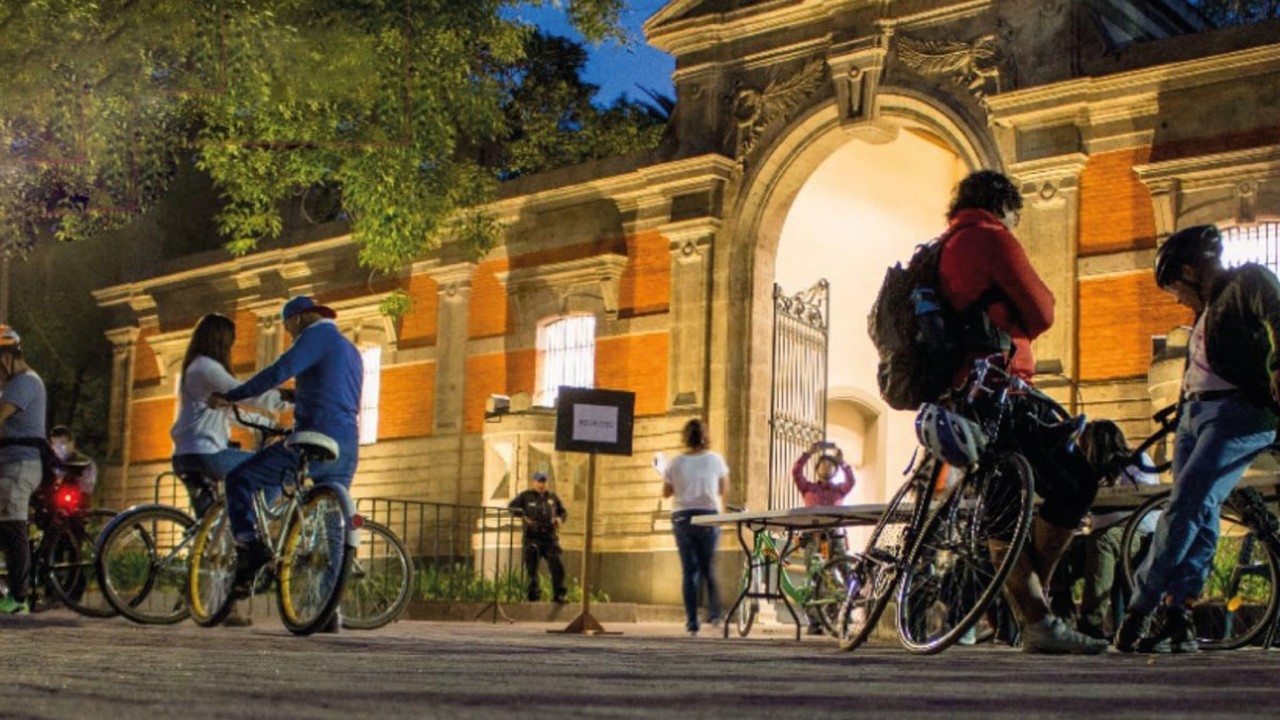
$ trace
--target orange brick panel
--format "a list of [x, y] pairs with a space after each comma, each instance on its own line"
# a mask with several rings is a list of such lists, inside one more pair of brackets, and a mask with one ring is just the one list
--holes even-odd
[[156, 384], [162, 379], [158, 361], [147, 339], [150, 336], [158, 333], [158, 328], [142, 328], [135, 343], [134, 356], [134, 387], [146, 386]]
[[599, 339], [596, 346], [596, 386], [602, 388], [636, 392], [636, 416], [657, 415], [666, 412], [668, 403], [667, 392], [669, 334], [664, 332], [638, 335]]
[[254, 313], [242, 310], [236, 312], [233, 319], [235, 326], [235, 341], [231, 350], [231, 364], [234, 373], [252, 373], [256, 368], [258, 319]]
[[509, 267], [506, 259], [481, 263], [477, 268], [473, 277], [472, 293], [470, 301], [469, 338], [480, 338], [504, 335], [510, 333], [510, 322], [507, 296], [504, 288], [498, 281], [496, 273], [506, 271]]
[[432, 434], [434, 422], [434, 389], [436, 369], [436, 363], [420, 363], [411, 365], [387, 367], [382, 370], [379, 405], [378, 440], [426, 436]]
[[482, 431], [486, 399], [493, 394], [507, 394], [507, 360], [505, 352], [467, 357], [465, 365], [466, 379], [464, 394], [464, 431], [474, 433]]
[[399, 347], [405, 348], [435, 345], [437, 343], [438, 321], [438, 283], [427, 275], [422, 274], [409, 277], [405, 289], [412, 301], [412, 308], [401, 320]]
[[1082, 280], [1079, 285], [1079, 313], [1080, 380], [1090, 381], [1144, 376], [1147, 372], [1151, 361], [1151, 336], [1165, 334], [1177, 325], [1189, 325], [1193, 318], [1189, 310], [1177, 304], [1172, 297], [1158, 290], [1150, 273]]
[[169, 432], [174, 420], [175, 402], [174, 397], [163, 397], [132, 402], [131, 427], [129, 442], [131, 463], [166, 460], [171, 457], [173, 447]]
[[628, 264], [620, 279], [619, 296], [619, 314], [623, 316], [634, 316], [666, 311], [669, 307], [671, 287], [671, 258], [668, 239], [657, 233], [650, 232], [627, 237]]
[[1150, 146], [1092, 155], [1081, 175], [1080, 184], [1080, 226], [1079, 255], [1083, 256], [1144, 248], [1154, 247], [1156, 234], [1154, 211], [1149, 191], [1133, 170], [1134, 165], [1148, 162], [1151, 154]]
[[527, 392], [533, 395], [536, 389], [537, 375], [537, 350], [533, 348], [507, 352], [507, 371], [506, 394], [510, 395], [519, 392]]

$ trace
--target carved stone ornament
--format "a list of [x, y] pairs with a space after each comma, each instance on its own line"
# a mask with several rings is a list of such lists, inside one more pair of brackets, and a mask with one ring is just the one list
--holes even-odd
[[780, 78], [775, 77], [766, 84], [763, 90], [744, 86], [740, 80], [735, 83], [735, 91], [731, 98], [733, 123], [729, 130], [731, 134], [728, 144], [734, 148], [734, 156], [742, 164], [757, 146], [762, 136], [769, 130], [782, 125], [794, 117], [805, 99], [818, 89], [822, 82], [826, 67], [825, 60], [818, 58], [807, 63], [799, 72]]
[[903, 35], [898, 35], [897, 55], [904, 66], [925, 77], [948, 77], [956, 84], [963, 84], [982, 106], [986, 108], [986, 99], [989, 94], [1001, 92], [1000, 74], [1003, 55], [997, 46], [995, 34], [990, 34], [978, 38], [971, 43], [941, 40], [919, 40]]

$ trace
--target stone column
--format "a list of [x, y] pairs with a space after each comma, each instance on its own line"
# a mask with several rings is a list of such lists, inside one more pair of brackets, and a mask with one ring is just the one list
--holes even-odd
[[136, 327], [126, 327], [107, 331], [106, 335], [113, 348], [108, 425], [108, 451], [109, 461], [114, 464], [127, 464], [128, 444], [129, 407], [132, 399], [135, 348], [141, 330]]
[[462, 434], [469, 310], [473, 276], [477, 266], [473, 263], [465, 262], [433, 269], [428, 273], [438, 284], [439, 301], [438, 306], [434, 433], [439, 434]]
[[[1013, 164], [1008, 170], [1021, 187], [1024, 203], [1021, 221], [1015, 232], [1028, 254], [1032, 263], [1055, 297], [1055, 320], [1053, 325], [1034, 345], [1037, 362], [1061, 361], [1062, 373], [1069, 378], [1078, 379], [1077, 355], [1078, 295], [1077, 263], [1079, 223], [1079, 180], [1088, 158], [1083, 153], [1069, 153], [1043, 159]], [[1074, 406], [1076, 399], [1073, 392], [1069, 402]]]
[[283, 351], [285, 334], [280, 316], [280, 311], [283, 301], [273, 299], [251, 305], [247, 308], [257, 317], [257, 331], [255, 361], [255, 371], [259, 371], [273, 363]]
[[701, 221], [693, 225], [681, 224], [666, 227], [661, 231], [670, 240], [671, 267], [669, 383], [672, 406], [700, 406], [705, 404], [707, 388], [707, 346], [711, 253], [714, 230]]

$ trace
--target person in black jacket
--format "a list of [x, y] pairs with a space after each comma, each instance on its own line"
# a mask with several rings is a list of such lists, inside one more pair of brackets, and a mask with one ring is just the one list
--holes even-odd
[[1220, 507], [1255, 456], [1274, 441], [1280, 397], [1280, 281], [1269, 269], [1252, 263], [1225, 270], [1221, 262], [1222, 243], [1218, 229], [1210, 224], [1183, 229], [1168, 238], [1158, 252], [1155, 273], [1156, 284], [1196, 313], [1183, 380], [1179, 420], [1174, 440], [1174, 485], [1169, 504], [1158, 523], [1148, 556], [1136, 574], [1136, 592], [1114, 643], [1122, 652], [1196, 652], [1198, 648], [1191, 607], [1205, 585], [1218, 541]]
[[523, 518], [523, 556], [528, 582], [527, 599], [532, 602], [540, 600], [541, 594], [538, 570], [539, 558], [545, 558], [552, 580], [554, 603], [566, 603], [566, 590], [564, 582], [564, 569], [561, 559], [561, 550], [558, 540], [558, 528], [567, 518], [567, 512], [556, 494], [548, 490], [546, 473], [537, 472], [532, 475], [529, 488], [514, 498], [508, 507]]

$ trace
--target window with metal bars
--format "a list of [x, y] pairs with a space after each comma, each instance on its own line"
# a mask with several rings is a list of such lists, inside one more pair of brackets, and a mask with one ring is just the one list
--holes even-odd
[[1264, 265], [1275, 273], [1280, 274], [1280, 221], [1268, 221], [1245, 226], [1228, 228], [1222, 231], [1223, 247], [1222, 259], [1224, 267], [1233, 267], [1250, 262]]
[[590, 315], [576, 315], [550, 321], [540, 326], [538, 336], [538, 367], [539, 381], [535, 404], [542, 406], [554, 406], [560, 386], [594, 387], [595, 316]]

